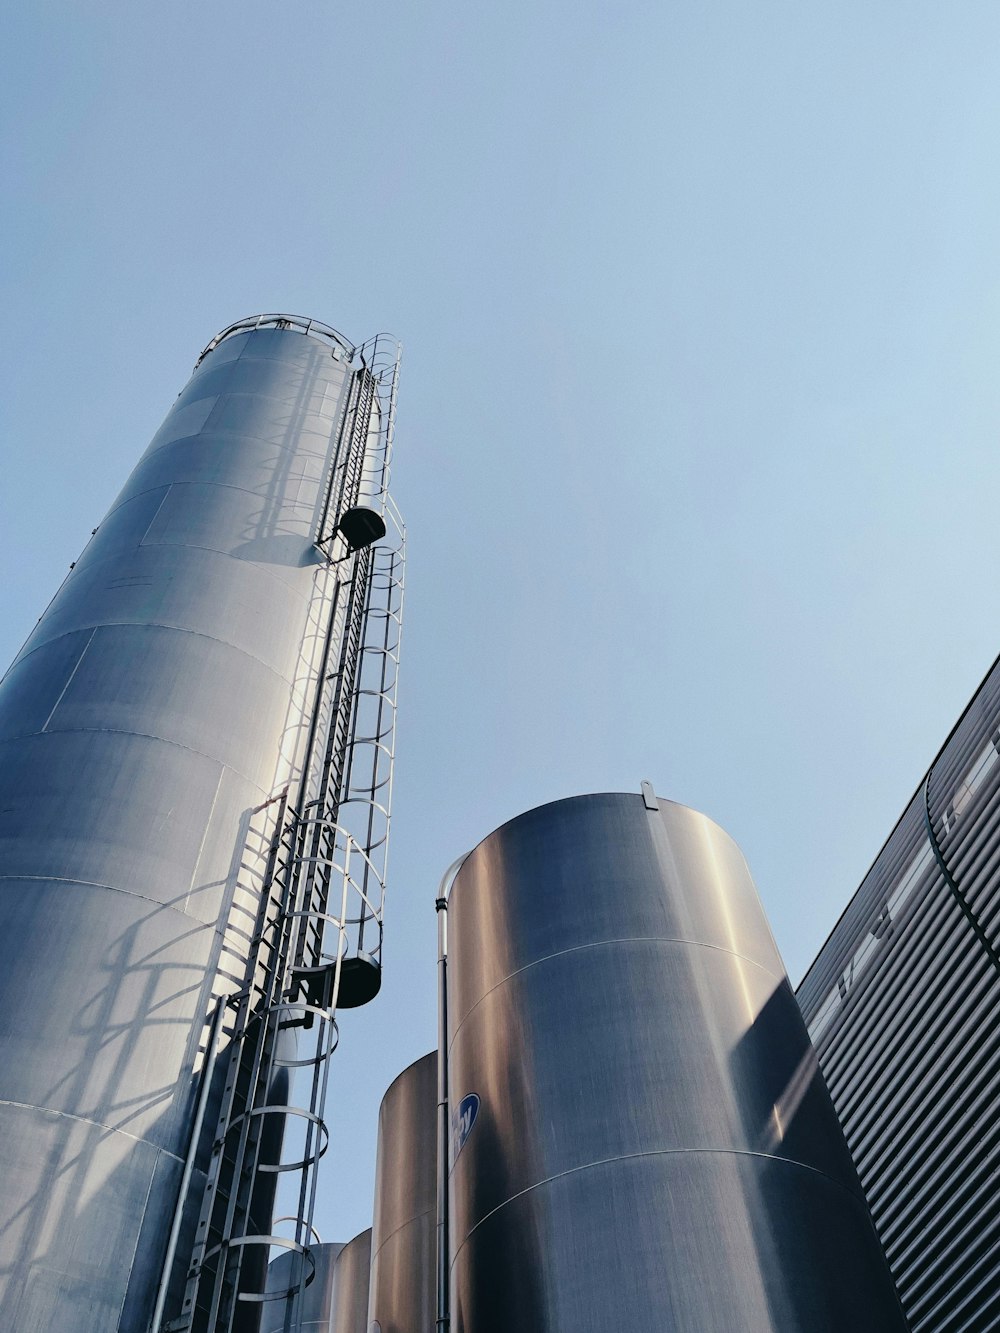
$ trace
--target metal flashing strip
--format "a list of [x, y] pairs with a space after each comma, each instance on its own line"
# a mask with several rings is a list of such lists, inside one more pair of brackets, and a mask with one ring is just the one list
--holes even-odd
[[932, 768], [928, 772], [924, 787], [924, 811], [927, 834], [934, 857], [944, 879], [946, 885], [988, 957], [995, 970], [1000, 974], [1000, 957], [953, 876], [945, 860], [936, 836], [930, 809], [930, 785], [933, 773]]

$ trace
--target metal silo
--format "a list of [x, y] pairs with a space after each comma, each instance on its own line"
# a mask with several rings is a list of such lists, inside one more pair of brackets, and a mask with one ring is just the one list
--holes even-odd
[[212, 1328], [239, 1324], [237, 1298], [261, 1276], [269, 1215], [292, 1072], [303, 1065], [315, 1074], [308, 1105], [288, 1113], [307, 1128], [299, 1220], [281, 1244], [299, 1253], [324, 1131], [316, 1104], [326, 1075], [309, 1042], [332, 1049], [334, 1004], [363, 1002], [377, 987], [399, 603], [401, 532], [385, 490], [396, 379], [396, 348], [382, 339], [356, 348], [326, 326], [285, 316], [264, 316], [229, 328], [213, 340], [125, 487], [0, 684], [0, 931], [8, 942], [8, 963], [0, 973], [0, 1327], [64, 1333], [207, 1328], [206, 1273], [215, 1284]]
[[382, 1101], [379, 1115], [374, 1218], [372, 1233], [371, 1280], [368, 1313], [371, 1328], [379, 1333], [425, 1333], [435, 1327], [435, 1283], [437, 1072], [437, 1054], [435, 1050], [410, 1065], [391, 1084]]
[[332, 1315], [335, 1297], [335, 1276], [337, 1261], [344, 1248], [342, 1243], [316, 1242], [310, 1248], [308, 1275], [303, 1272], [306, 1265], [304, 1256], [289, 1252], [280, 1255], [268, 1264], [266, 1289], [267, 1301], [263, 1304], [260, 1333], [333, 1333]]
[[345, 1246], [338, 1257], [335, 1273], [335, 1284], [331, 1333], [368, 1333], [368, 1308], [372, 1239], [372, 1229], [368, 1228], [357, 1236]]
[[605, 794], [560, 801], [529, 812], [495, 831], [469, 855], [455, 877], [449, 908], [448, 992], [452, 1137], [452, 1328], [455, 1333], [604, 1333], [611, 1328], [690, 1330], [695, 1333], [885, 1333], [906, 1328], [842, 1135], [744, 860], [733, 841], [706, 817], [656, 797], [645, 783], [643, 795]]
[[[274, 1298], [263, 1305], [262, 1333], [360, 1333], [368, 1333], [367, 1312], [372, 1231], [367, 1229], [345, 1245], [326, 1243], [311, 1246], [310, 1263], [315, 1267], [307, 1285], [302, 1285], [302, 1257], [290, 1253], [279, 1256], [268, 1267], [268, 1293]], [[280, 1293], [287, 1291], [294, 1294], [281, 1300]]]

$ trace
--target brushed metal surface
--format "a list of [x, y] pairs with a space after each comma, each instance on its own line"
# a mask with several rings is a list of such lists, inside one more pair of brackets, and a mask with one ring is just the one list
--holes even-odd
[[371, 1279], [368, 1312], [369, 1326], [377, 1324], [380, 1333], [422, 1333], [435, 1327], [436, 1302], [435, 1281], [437, 1054], [434, 1050], [412, 1064], [399, 1075], [383, 1097], [379, 1115], [374, 1218], [372, 1232]]
[[704, 816], [662, 799], [652, 811], [639, 795], [609, 794], [563, 800], [528, 813], [501, 827], [472, 852], [455, 878], [449, 909], [450, 1102], [453, 1114], [471, 1094], [480, 1100], [452, 1142], [452, 1329], [459, 1333], [529, 1328], [535, 1333], [580, 1333], [622, 1327], [724, 1333], [888, 1333], [905, 1327], [848, 1152], [743, 857], [731, 838]]
[[368, 1333], [368, 1313], [372, 1236], [372, 1229], [368, 1228], [357, 1236], [345, 1246], [338, 1257], [335, 1278], [332, 1333]]
[[0, 685], [0, 928], [9, 950], [0, 985], [0, 1328], [58, 1333], [145, 1333], [178, 1184], [210, 998], [237, 972], [241, 938], [227, 933], [228, 905], [255, 852], [246, 850], [250, 812], [296, 775], [302, 737], [301, 709], [316, 663], [316, 609], [329, 580], [313, 547], [311, 527], [349, 371], [325, 343], [293, 331], [263, 330], [228, 339], [206, 358]]

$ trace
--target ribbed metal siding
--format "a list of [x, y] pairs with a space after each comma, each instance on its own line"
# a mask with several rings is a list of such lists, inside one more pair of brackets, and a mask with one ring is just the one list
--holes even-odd
[[995, 664], [942, 750], [797, 993], [914, 1333], [980, 1333], [1000, 1326], [1000, 1060], [998, 918], [1000, 911], [1000, 666]]

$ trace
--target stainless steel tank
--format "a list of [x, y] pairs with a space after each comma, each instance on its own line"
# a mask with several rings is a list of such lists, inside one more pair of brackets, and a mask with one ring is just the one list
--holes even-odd
[[357, 1236], [345, 1246], [338, 1257], [335, 1273], [335, 1284], [331, 1333], [368, 1333], [368, 1309], [372, 1238], [372, 1229], [370, 1228]]
[[435, 1327], [435, 1290], [437, 1051], [429, 1053], [405, 1069], [388, 1088], [380, 1108], [376, 1168], [375, 1204], [372, 1237], [371, 1278], [368, 1315], [370, 1328], [378, 1333], [426, 1333]]
[[214, 997], [239, 984], [265, 836], [255, 829], [262, 805], [297, 778], [318, 660], [317, 585], [324, 563], [312, 543], [349, 377], [346, 343], [274, 326], [225, 337], [206, 356], [0, 686], [0, 935], [8, 942], [0, 987], [0, 1328], [58, 1333], [146, 1333], [192, 1123], [208, 1014]]
[[[260, 1333], [359, 1333], [368, 1333], [367, 1312], [372, 1231], [367, 1229], [345, 1245], [326, 1243], [314, 1245], [310, 1251], [314, 1267], [311, 1281], [299, 1291], [302, 1259], [291, 1252], [281, 1255], [269, 1264], [267, 1290], [275, 1298], [265, 1303]], [[280, 1299], [280, 1292], [296, 1293], [285, 1299]]]
[[267, 1270], [266, 1293], [269, 1298], [264, 1305], [259, 1333], [332, 1333], [332, 1314], [335, 1296], [335, 1274], [337, 1261], [344, 1248], [343, 1243], [315, 1243], [310, 1250], [308, 1262], [301, 1254], [286, 1252], [279, 1255], [269, 1263]]
[[452, 1111], [452, 1328], [455, 1333], [607, 1333], [608, 1328], [712, 1333], [888, 1333], [906, 1328], [840, 1129], [743, 857], [728, 835], [698, 812], [646, 795], [604, 794], [560, 801], [529, 812], [498, 829], [470, 854], [454, 880], [449, 909], [449, 1094]]

